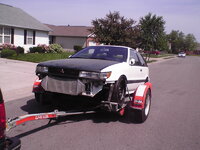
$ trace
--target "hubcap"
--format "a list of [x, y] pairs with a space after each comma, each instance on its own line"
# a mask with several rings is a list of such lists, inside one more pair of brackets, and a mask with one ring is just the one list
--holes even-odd
[[150, 97], [151, 96], [147, 95], [145, 107], [145, 115], [147, 116], [149, 112], [150, 106]]

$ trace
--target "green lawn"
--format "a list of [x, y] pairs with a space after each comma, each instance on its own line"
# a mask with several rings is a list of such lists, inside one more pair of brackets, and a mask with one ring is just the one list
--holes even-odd
[[156, 60], [149, 60], [151, 61], [147, 61], [147, 63], [150, 63], [158, 61]]
[[[174, 54], [164, 54], [156, 55], [152, 54], [151, 53], [150, 58], [160, 58], [165, 57], [174, 56]], [[149, 55], [143, 54], [144, 58], [145, 57]]]
[[12, 56], [8, 58], [11, 59], [19, 60], [23, 61], [36, 62], [36, 63], [50, 60], [63, 59], [67, 58], [74, 53], [68, 52], [64, 52], [62, 53], [33, 53], [21, 54], [17, 56]]
[[165, 59], [170, 59], [175, 57], [165, 57], [167, 58], [162, 58]]

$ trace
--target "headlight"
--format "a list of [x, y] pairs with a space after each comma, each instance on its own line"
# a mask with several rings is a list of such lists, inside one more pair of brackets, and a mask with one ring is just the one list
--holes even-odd
[[100, 73], [92, 72], [81, 71], [79, 74], [79, 77], [83, 78], [98, 79], [104, 80], [110, 77], [111, 73], [112, 72], [104, 72]]
[[108, 79], [111, 75], [112, 72], [104, 72], [100, 73], [100, 79]]
[[48, 67], [41, 66], [37, 66], [36, 71], [36, 73], [48, 73]]

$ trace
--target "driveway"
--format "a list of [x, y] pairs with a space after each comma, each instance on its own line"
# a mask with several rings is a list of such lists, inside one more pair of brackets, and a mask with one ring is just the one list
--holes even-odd
[[32, 87], [33, 83], [36, 78], [35, 72], [35, 68], [37, 64], [38, 63], [33, 63], [21, 61], [12, 60], [0, 58], [0, 86], [4, 96], [5, 101], [9, 101], [14, 100], [21, 98], [26, 97], [33, 95], [32, 92]]

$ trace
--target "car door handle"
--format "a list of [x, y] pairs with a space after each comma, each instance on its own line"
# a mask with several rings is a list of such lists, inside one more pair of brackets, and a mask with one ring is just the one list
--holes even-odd
[[142, 69], [139, 70], [142, 72]]

